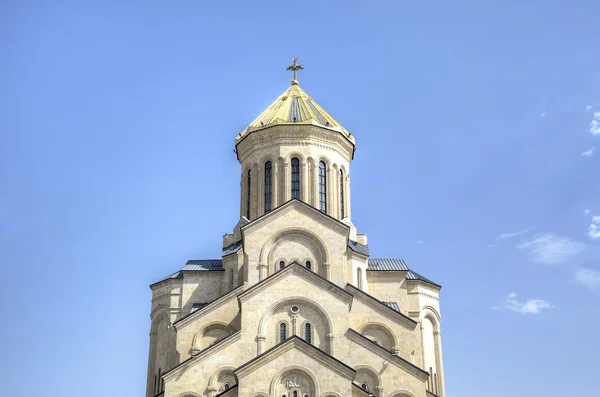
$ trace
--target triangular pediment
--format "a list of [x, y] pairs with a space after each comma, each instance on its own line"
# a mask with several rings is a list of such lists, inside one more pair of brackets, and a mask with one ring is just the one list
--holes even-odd
[[[255, 371], [261, 371], [266, 365], [275, 361], [281, 361], [275, 367], [282, 368], [287, 366], [291, 361], [289, 356], [291, 356], [290, 352], [300, 353], [303, 359], [301, 361], [305, 367], [311, 367], [310, 362], [314, 362], [319, 366], [323, 366], [351, 381], [354, 377], [356, 372], [354, 369], [307, 342], [297, 336], [292, 336], [284, 342], [277, 345], [237, 368], [234, 372], [239, 379], [240, 379]], [[296, 354], [294, 362], [298, 362], [298, 358]]]
[[291, 213], [299, 214], [306, 220], [312, 220], [324, 227], [326, 227], [348, 237], [350, 226], [322, 212], [298, 199], [293, 199], [283, 204], [272, 211], [265, 214], [257, 218], [248, 224], [242, 226], [241, 231], [243, 236], [251, 233], [266, 225], [285, 217]]
[[323, 278], [314, 272], [297, 263], [292, 264], [261, 281], [238, 295], [238, 299], [242, 303], [275, 285], [281, 283], [286, 283], [288, 278], [295, 276], [299, 278], [307, 281], [307, 284], [327, 291], [330, 295], [347, 303], [352, 302], [352, 294], [333, 283]]

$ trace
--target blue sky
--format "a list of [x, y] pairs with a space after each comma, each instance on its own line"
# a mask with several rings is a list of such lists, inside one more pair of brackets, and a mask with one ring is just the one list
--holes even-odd
[[187, 259], [219, 258], [223, 234], [232, 230], [237, 220], [240, 169], [233, 152], [234, 137], [290, 85], [285, 67], [296, 56], [306, 69], [299, 74], [300, 85], [357, 138], [357, 152], [351, 169], [353, 220], [360, 232], [367, 232], [373, 257], [400, 257], [420, 273], [442, 284], [443, 344], [448, 397], [474, 397], [594, 395], [600, 348], [600, 139], [600, 3], [596, 1], [455, 1], [449, 2], [366, 1], [354, 2], [195, 2], [131, 1], [127, 2], [3, 1], [0, 7], [0, 259], [3, 286], [0, 297], [4, 319], [0, 332], [4, 394], [15, 396], [113, 395], [140, 396], [144, 391], [148, 349], [150, 283], [180, 268]]

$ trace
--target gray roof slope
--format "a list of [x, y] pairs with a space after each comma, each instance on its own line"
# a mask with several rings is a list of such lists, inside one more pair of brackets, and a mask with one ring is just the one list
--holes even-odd
[[367, 271], [409, 271], [408, 267], [402, 259], [368, 259], [368, 264]]
[[242, 247], [243, 246], [242, 241], [242, 239], [231, 244], [226, 247], [223, 247], [222, 251], [222, 255], [225, 256], [232, 254], [239, 251]]
[[407, 279], [412, 280], [419, 280], [432, 284], [436, 286], [441, 287], [440, 285], [412, 270], [410, 270], [407, 274]]
[[188, 260], [187, 264], [181, 269], [184, 271], [219, 271], [223, 270], [222, 267], [222, 259], [212, 259], [210, 260]]
[[400, 313], [400, 309], [397, 303], [395, 302], [388, 302], [382, 301], [385, 305], [396, 311]]
[[369, 250], [368, 245], [365, 245], [353, 240], [349, 240], [348, 243], [348, 247], [353, 251], [360, 254], [365, 256], [369, 256]]

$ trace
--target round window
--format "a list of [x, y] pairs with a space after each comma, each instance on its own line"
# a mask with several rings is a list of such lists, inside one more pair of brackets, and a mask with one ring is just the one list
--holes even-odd
[[299, 311], [299, 307], [294, 305], [295, 306], [290, 307], [292, 308], [290, 309], [292, 313], [298, 313]]

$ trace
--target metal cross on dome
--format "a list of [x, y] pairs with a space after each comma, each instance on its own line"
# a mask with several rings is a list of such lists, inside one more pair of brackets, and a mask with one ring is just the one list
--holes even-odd
[[298, 65], [297, 62], [297, 58], [293, 58], [293, 64], [289, 66], [286, 67], [286, 70], [292, 70], [293, 72], [292, 86], [293, 85], [297, 85], [298, 83], [297, 76], [296, 74], [297, 70], [303, 70], [304, 68], [304, 66], [302, 65]]

